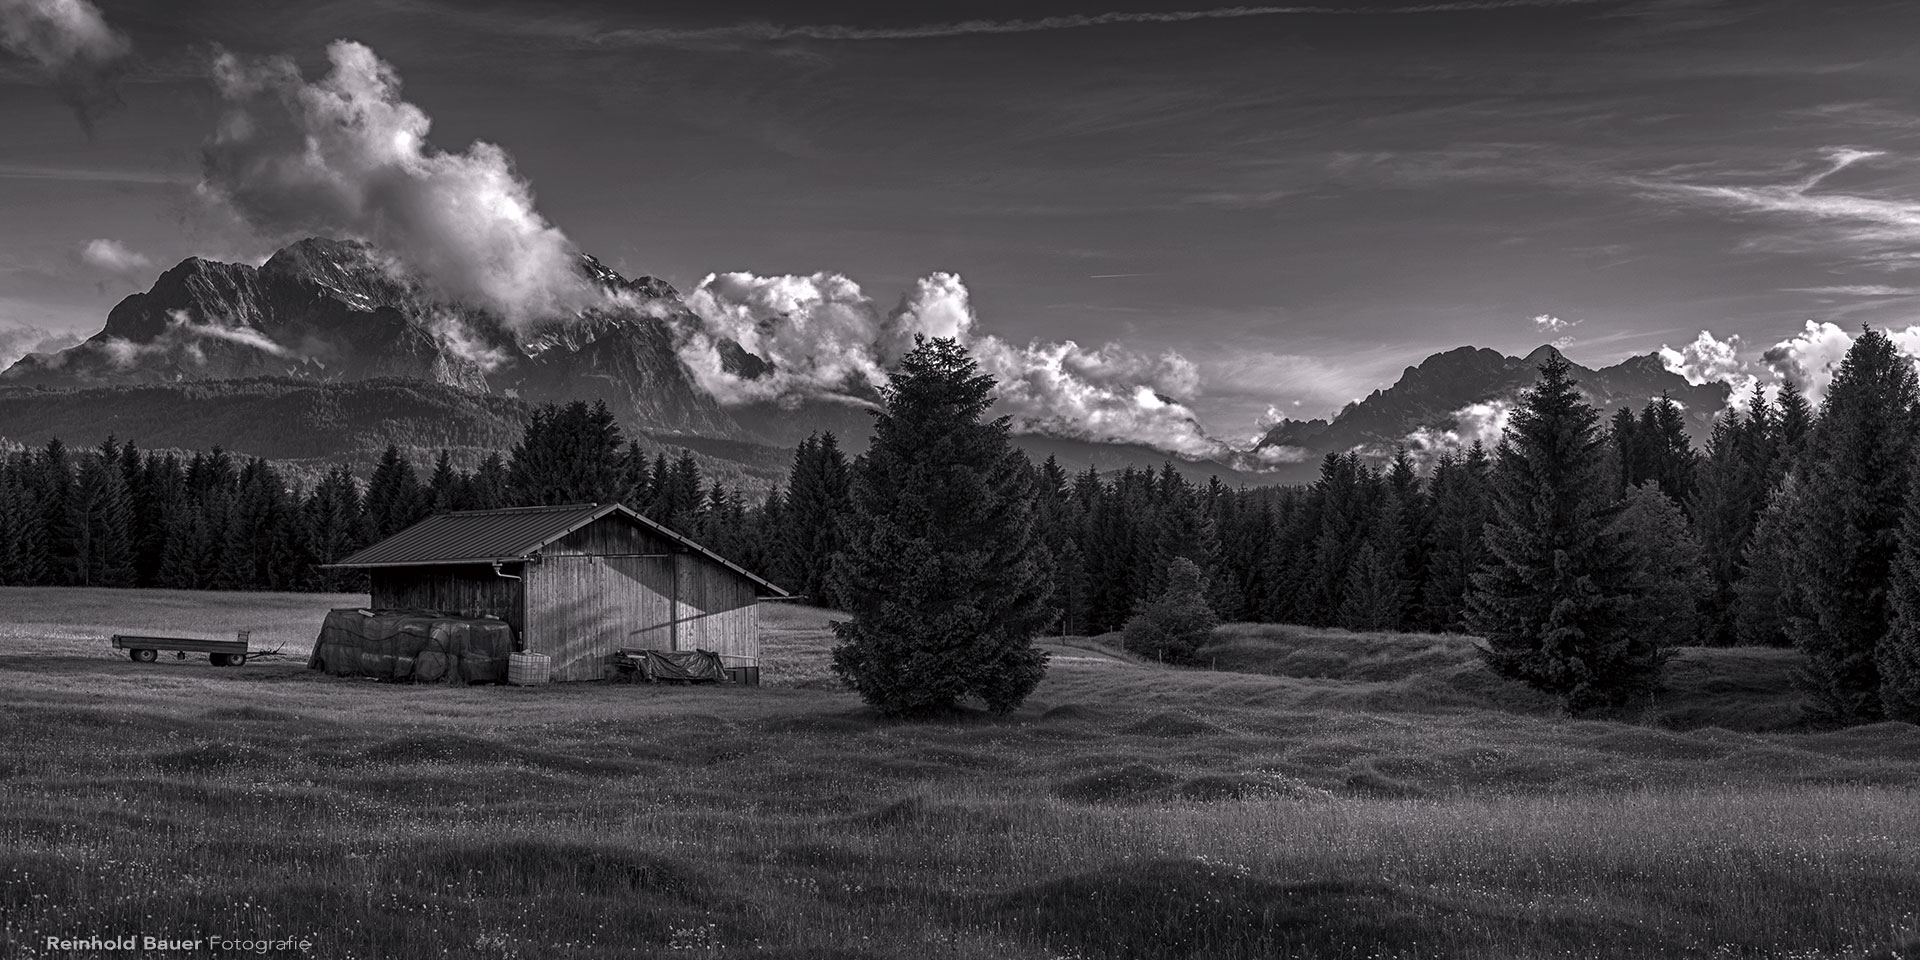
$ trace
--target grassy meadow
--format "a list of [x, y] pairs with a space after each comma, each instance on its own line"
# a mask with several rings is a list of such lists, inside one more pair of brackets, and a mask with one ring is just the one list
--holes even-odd
[[[591, 684], [525, 688], [413, 687], [312, 675], [302, 665], [325, 609], [365, 598], [7, 588], [0, 600], [0, 956], [89, 956], [43, 949], [46, 935], [310, 939], [325, 958], [545, 957], [1010, 958], [1892, 958], [1920, 951], [1920, 729], [1895, 723], [1835, 732], [1801, 730], [1787, 680], [1795, 655], [1779, 650], [1687, 650], [1656, 699], [1617, 721], [1565, 720], [1544, 700], [1489, 676], [1464, 638], [1239, 625], [1223, 628], [1195, 670], [1138, 662], [1096, 639], [1056, 639], [1048, 680], [1017, 714], [914, 725], [878, 721], [830, 680], [826, 613], [767, 605], [763, 688], [723, 689]], [[244, 628], [285, 658], [220, 669], [201, 659], [140, 666], [106, 647], [107, 634], [131, 629], [220, 637]]]

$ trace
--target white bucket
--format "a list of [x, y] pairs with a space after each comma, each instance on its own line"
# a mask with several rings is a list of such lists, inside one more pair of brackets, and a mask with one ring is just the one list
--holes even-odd
[[516, 685], [532, 685], [549, 683], [551, 673], [551, 659], [548, 655], [522, 652], [515, 652], [510, 655], [508, 677], [509, 683]]

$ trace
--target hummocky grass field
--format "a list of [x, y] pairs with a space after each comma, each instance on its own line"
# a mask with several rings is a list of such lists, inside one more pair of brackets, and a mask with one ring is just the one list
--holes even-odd
[[[769, 604], [762, 689], [593, 684], [522, 688], [412, 687], [310, 675], [303, 660], [326, 608], [365, 602], [353, 596], [4, 589], [0, 604], [0, 954], [85, 957], [44, 947], [46, 936], [312, 941], [311, 956], [332, 958], [761, 957], [806, 958], [1893, 958], [1920, 950], [1920, 728], [1895, 724], [1826, 732], [1800, 730], [1788, 682], [1792, 652], [1688, 650], [1655, 701], [1624, 721], [1567, 721], [1547, 701], [1490, 677], [1465, 638], [1240, 625], [1223, 628], [1197, 670], [1137, 662], [1096, 639], [1056, 640], [1048, 679], [1018, 713], [915, 724], [879, 721], [830, 679], [828, 613]], [[223, 636], [242, 628], [289, 657], [222, 669], [200, 660], [137, 665], [105, 647], [108, 634], [131, 630]]]

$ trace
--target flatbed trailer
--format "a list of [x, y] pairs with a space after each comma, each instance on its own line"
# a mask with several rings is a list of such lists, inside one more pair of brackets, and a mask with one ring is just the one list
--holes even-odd
[[112, 638], [113, 647], [126, 650], [131, 660], [143, 663], [154, 663], [162, 650], [175, 652], [177, 659], [185, 660], [188, 653], [205, 653], [215, 666], [243, 665], [249, 656], [247, 631], [241, 631], [237, 640], [214, 640], [198, 638], [163, 637], [115, 634]]

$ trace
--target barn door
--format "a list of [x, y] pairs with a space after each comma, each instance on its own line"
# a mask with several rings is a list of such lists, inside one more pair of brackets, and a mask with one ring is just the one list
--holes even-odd
[[670, 567], [663, 559], [640, 557], [608, 557], [557, 555], [531, 566], [527, 583], [529, 649], [552, 656], [554, 680], [602, 679], [610, 674], [612, 653], [622, 648], [668, 648]]

